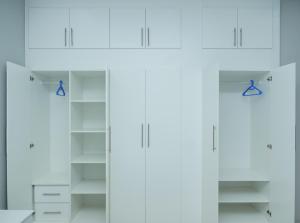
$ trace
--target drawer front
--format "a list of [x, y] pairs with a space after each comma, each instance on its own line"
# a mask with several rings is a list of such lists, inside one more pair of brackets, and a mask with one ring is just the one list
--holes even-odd
[[36, 186], [34, 190], [35, 203], [36, 202], [57, 202], [55, 203], [64, 202], [70, 202], [70, 194], [69, 187], [67, 186]]
[[35, 220], [38, 221], [48, 221], [46, 220], [52, 221], [61, 220], [65, 221], [69, 221], [70, 217], [70, 203], [36, 203], [35, 206]]

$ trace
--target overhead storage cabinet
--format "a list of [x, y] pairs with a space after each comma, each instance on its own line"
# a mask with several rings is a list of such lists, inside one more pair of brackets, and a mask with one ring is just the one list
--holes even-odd
[[[203, 191], [202, 204], [203, 222], [220, 223], [229, 223], [250, 222], [254, 223], [281, 222], [294, 223], [295, 175], [295, 65], [291, 64], [271, 71], [219, 71], [215, 69], [206, 70], [203, 74], [203, 98], [204, 102], [203, 113]], [[249, 80], [255, 80], [256, 85], [264, 93], [259, 96], [243, 97], [242, 92], [249, 87]]]

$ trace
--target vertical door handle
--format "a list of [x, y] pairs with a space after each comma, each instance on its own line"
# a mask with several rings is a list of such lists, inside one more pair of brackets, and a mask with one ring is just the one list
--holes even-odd
[[141, 45], [143, 48], [144, 44], [144, 28], [141, 28]]
[[74, 36], [73, 38], [74, 32], [72, 27], [71, 29], [71, 46], [75, 45], [74, 44]]
[[216, 150], [216, 145], [215, 141], [216, 137], [215, 135], [216, 131], [216, 127], [217, 126], [213, 125], [213, 148], [212, 146], [213, 152]]
[[237, 45], [237, 28], [234, 28], [234, 47], [238, 46]]
[[244, 29], [240, 28], [240, 47], [244, 46], [243, 45], [243, 30]]
[[111, 152], [111, 126], [109, 126], [109, 152]]
[[147, 42], [149, 48], [150, 45], [150, 29], [148, 26], [147, 31]]
[[150, 124], [148, 124], [147, 129], [147, 140], [148, 138], [147, 145], [149, 149], [150, 146]]
[[65, 28], [64, 33], [64, 39], [65, 47], [67, 47], [67, 28]]
[[141, 146], [143, 149], [144, 145], [144, 124], [141, 124]]

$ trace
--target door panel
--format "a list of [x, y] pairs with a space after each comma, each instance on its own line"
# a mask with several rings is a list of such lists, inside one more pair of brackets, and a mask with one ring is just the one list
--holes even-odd
[[176, 9], [147, 9], [146, 11], [147, 43], [146, 43], [148, 48], [181, 48], [181, 15], [180, 10]]
[[69, 10], [65, 8], [29, 8], [29, 48], [65, 48], [69, 46], [68, 42], [69, 16]]
[[109, 48], [109, 8], [71, 8], [70, 11], [71, 36], [71, 47], [76, 48]]
[[30, 78], [31, 72], [22, 66], [7, 62], [7, 67], [7, 191], [8, 209], [32, 210], [32, 190], [31, 161], [31, 157], [29, 145], [30, 141]]
[[151, 70], [146, 74], [147, 102], [146, 109], [147, 131], [146, 173], [146, 223], [164, 223], [168, 222], [177, 223], [181, 222], [181, 198], [182, 194], [181, 187], [181, 75], [179, 70]]
[[295, 76], [296, 68], [295, 64], [289, 64], [291, 65], [284, 66], [277, 69], [272, 72], [271, 95], [271, 141], [272, 145], [271, 182], [271, 201], [272, 223], [294, 223], [295, 201], [295, 86], [296, 80]]
[[273, 27], [272, 22], [272, 8], [260, 8], [258, 9], [238, 9], [238, 18], [239, 28], [238, 32], [239, 38], [239, 48], [272, 48]]
[[111, 48], [145, 48], [145, 9], [110, 9], [110, 44]]
[[203, 134], [202, 140], [203, 144], [202, 159], [202, 222], [205, 223], [218, 223], [218, 184], [219, 162], [218, 158], [219, 154], [218, 129], [219, 131], [219, 72], [217, 67], [213, 67], [204, 71], [202, 77], [202, 96], [203, 112], [202, 116]]
[[202, 22], [203, 30], [202, 28], [203, 36], [203, 48], [237, 48], [237, 8], [204, 8], [203, 11], [203, 24]]
[[124, 71], [112, 70], [110, 76], [110, 95], [111, 127], [111, 168], [110, 214], [110, 223], [140, 223], [145, 222], [145, 71]]

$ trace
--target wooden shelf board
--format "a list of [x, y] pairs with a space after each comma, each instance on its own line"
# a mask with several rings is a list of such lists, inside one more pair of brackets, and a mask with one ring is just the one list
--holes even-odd
[[96, 207], [82, 207], [75, 216], [71, 222], [72, 223], [105, 223], [106, 221], [106, 213], [104, 208], [95, 206]]
[[261, 173], [257, 171], [250, 169], [237, 169], [231, 168], [233, 169], [222, 169], [220, 170], [219, 181], [225, 181], [223, 182], [230, 181], [249, 181], [266, 182], [270, 181], [268, 177]]
[[104, 154], [85, 154], [78, 156], [73, 159], [72, 158], [72, 163], [75, 164], [105, 164], [106, 162], [106, 155]]
[[71, 132], [74, 133], [106, 133], [106, 130], [104, 129], [72, 129]]
[[262, 193], [257, 191], [253, 188], [249, 187], [222, 187], [224, 188], [220, 188], [219, 197], [219, 203], [268, 203], [269, 201], [267, 197]]
[[83, 180], [85, 181], [81, 181], [79, 184], [75, 185], [73, 189], [72, 190], [72, 194], [106, 194], [106, 184], [105, 180]]
[[263, 214], [259, 212], [251, 206], [249, 205], [243, 205], [235, 206], [233, 207], [229, 205], [230, 206], [224, 206], [220, 207], [219, 219], [219, 223], [268, 223], [267, 219]]

